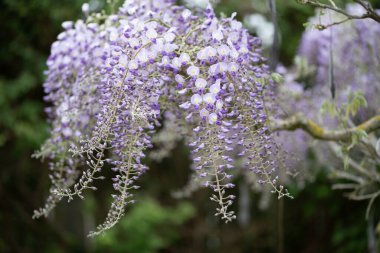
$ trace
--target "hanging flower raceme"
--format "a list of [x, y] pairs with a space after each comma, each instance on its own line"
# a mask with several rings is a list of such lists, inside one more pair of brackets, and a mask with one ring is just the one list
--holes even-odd
[[[280, 197], [290, 194], [276, 183], [276, 155], [277, 149], [268, 126], [266, 94], [273, 82], [260, 50], [260, 40], [250, 35], [235, 18], [217, 19], [210, 5], [202, 14], [194, 14], [190, 10], [174, 5], [171, 0], [151, 1], [127, 0], [116, 14], [97, 19], [97, 15], [90, 16], [86, 22], [64, 22], [65, 31], [58, 36], [58, 41], [53, 44], [52, 53], [48, 61], [47, 79], [45, 83], [46, 99], [53, 105], [47, 109], [52, 124], [51, 135], [38, 155], [51, 159], [52, 186], [46, 206], [35, 212], [35, 216], [47, 215], [58, 201], [66, 197], [70, 200], [75, 196], [83, 197], [85, 189], [94, 189], [93, 181], [102, 177], [101, 173], [105, 164], [110, 164], [115, 172], [113, 186], [117, 194], [112, 195], [113, 201], [105, 222], [92, 235], [96, 235], [114, 226], [123, 215], [128, 204], [133, 203], [133, 191], [138, 188], [136, 181], [148, 168], [142, 162], [147, 150], [153, 146], [151, 137], [158, 147], [169, 147], [158, 143], [184, 139], [190, 148], [193, 162], [194, 184], [211, 188], [213, 192], [211, 199], [218, 203], [217, 214], [227, 222], [235, 218], [233, 211], [228, 210], [234, 197], [226, 192], [235, 185], [231, 182], [236, 159], [244, 159], [244, 169], [250, 170], [259, 177], [259, 182], [271, 184]], [[161, 135], [154, 130], [163, 123], [178, 138], [154, 138]]]

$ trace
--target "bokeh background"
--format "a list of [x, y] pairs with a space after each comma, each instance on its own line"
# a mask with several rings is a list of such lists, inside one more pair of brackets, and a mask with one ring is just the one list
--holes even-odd
[[[61, 203], [49, 218], [36, 220], [31, 219], [33, 210], [42, 205], [48, 193], [49, 185], [47, 165], [30, 157], [47, 136], [48, 126], [45, 120], [42, 83], [44, 79], [43, 73], [50, 46], [60, 32], [62, 21], [84, 18], [80, 10], [84, 0], [0, 0], [0, 223], [0, 252], [125, 252], [130, 253], [177, 252], [216, 252], [220, 253], [249, 252], [293, 252], [316, 253], [325, 252], [348, 253], [367, 252], [367, 238], [365, 214], [366, 204], [345, 199], [340, 192], [332, 191], [326, 174], [319, 168], [305, 167], [299, 173], [314, 171], [313, 180], [307, 181], [302, 189], [290, 186], [294, 199], [277, 200], [274, 196], [266, 196], [249, 190], [247, 203], [242, 207], [238, 201], [248, 194], [244, 189], [248, 187], [241, 179], [236, 180], [239, 188], [235, 189], [238, 200], [234, 208], [245, 215], [245, 219], [224, 225], [213, 216], [214, 205], [208, 199], [210, 193], [206, 190], [196, 192], [191, 198], [178, 200], [172, 197], [172, 192], [185, 184], [189, 174], [188, 151], [179, 143], [172, 156], [159, 163], [147, 160], [151, 171], [143, 176], [136, 203], [120, 223], [108, 233], [95, 239], [87, 239], [87, 232], [102, 221], [107, 211], [112, 186], [106, 182], [99, 183], [97, 192], [89, 192], [84, 201], [76, 200], [70, 203]], [[291, 65], [307, 18], [313, 15], [313, 9], [297, 4], [295, 0], [277, 0], [277, 6], [279, 27], [281, 35], [280, 60], [286, 66]], [[249, 20], [248, 15], [258, 12], [269, 19], [270, 14], [265, 0], [221, 0], [217, 5], [217, 11], [228, 15], [236, 11], [240, 20]], [[93, 0], [90, 5], [96, 9], [104, 6], [104, 1]], [[380, 8], [380, 1], [373, 0], [375, 7]], [[312, 153], [309, 158], [312, 165], [313, 157]]]

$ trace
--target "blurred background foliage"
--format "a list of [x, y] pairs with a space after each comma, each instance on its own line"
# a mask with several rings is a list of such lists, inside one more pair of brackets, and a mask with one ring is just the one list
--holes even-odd
[[[258, 209], [259, 193], [250, 193], [250, 218], [246, 224], [235, 222], [226, 225], [220, 224], [212, 215], [213, 204], [208, 200], [208, 191], [197, 192], [188, 201], [172, 199], [171, 192], [185, 185], [188, 175], [189, 162], [186, 158], [187, 150], [180, 145], [171, 158], [158, 163], [148, 161], [151, 171], [143, 177], [137, 203], [131, 207], [123, 221], [105, 236], [92, 240], [86, 238], [86, 233], [102, 220], [106, 212], [112, 186], [100, 183], [101, 190], [89, 194], [86, 200], [60, 204], [52, 216], [47, 219], [31, 220], [32, 211], [41, 205], [49, 187], [47, 165], [30, 157], [47, 136], [48, 126], [45, 120], [42, 83], [44, 79], [43, 73], [50, 46], [60, 31], [62, 22], [83, 17], [80, 11], [83, 0], [1, 0], [0, 6], [0, 158], [2, 167], [0, 171], [0, 252], [186, 252], [325, 252], [348, 253], [366, 252], [367, 244], [365, 213], [365, 204], [345, 200], [339, 192], [332, 191], [325, 174], [319, 174], [313, 182], [307, 183], [304, 189], [300, 190], [295, 187], [292, 192], [295, 196], [294, 200], [271, 200], [269, 207], [265, 210]], [[278, 20], [281, 36], [280, 61], [287, 65], [292, 63], [299, 39], [304, 29], [303, 25], [313, 13], [312, 9], [298, 4], [293, 0], [277, 0]], [[228, 15], [237, 10], [239, 19], [243, 20], [244, 16], [258, 12], [270, 18], [266, 1], [225, 0], [218, 2], [217, 11]], [[91, 5], [99, 9], [105, 4], [101, 1], [92, 0]], [[376, 7], [380, 8], [380, 1], [373, 1]], [[311, 171], [315, 168], [304, 168]], [[237, 188], [236, 195], [240, 196]]]
[[[121, 222], [119, 229], [112, 230], [104, 235], [98, 238], [97, 242], [97, 251], [100, 252], [108, 252], [106, 251], [129, 253], [137, 252], [144, 253], [153, 253], [159, 250], [174, 244], [181, 244], [179, 235], [176, 231], [180, 225], [193, 216], [195, 211], [193, 206], [189, 203], [183, 202], [174, 208], [165, 208], [152, 199], [147, 198], [139, 200], [139, 202]], [[120, 244], [120, 240], [129, 243]]]

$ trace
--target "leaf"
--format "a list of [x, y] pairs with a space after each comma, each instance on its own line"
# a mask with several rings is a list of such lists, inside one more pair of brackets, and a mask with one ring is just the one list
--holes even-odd
[[348, 106], [348, 110], [351, 115], [354, 117], [360, 108], [364, 108], [368, 106], [367, 101], [362, 91], [357, 91], [359, 92], [354, 92], [352, 95], [352, 99], [349, 104]]
[[337, 112], [336, 107], [334, 103], [328, 101], [324, 101], [322, 105], [320, 110], [321, 114], [325, 114], [327, 113], [331, 116], [336, 116], [337, 114]]
[[342, 152], [343, 164], [344, 169], [346, 170], [348, 169], [349, 161], [350, 158], [349, 157], [348, 151], [350, 148], [351, 147], [342, 146], [341, 151]]
[[282, 83], [284, 80], [283, 76], [281, 74], [277, 73], [275, 73], [275, 72], [271, 74], [271, 78], [276, 82], [274, 83]]
[[366, 133], [367, 132], [361, 129], [359, 129], [355, 131], [352, 135], [352, 141], [350, 145], [348, 146], [348, 150], [352, 149], [355, 145], [359, 143], [359, 141], [363, 139], [368, 138], [368, 134]]

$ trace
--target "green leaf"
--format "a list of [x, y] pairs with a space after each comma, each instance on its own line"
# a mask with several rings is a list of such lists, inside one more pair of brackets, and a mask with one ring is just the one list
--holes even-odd
[[337, 115], [337, 111], [335, 103], [331, 102], [325, 100], [322, 105], [320, 109], [321, 114], [328, 114], [332, 116], [336, 116]]
[[368, 106], [367, 101], [362, 91], [358, 91], [353, 93], [348, 96], [351, 98], [347, 107], [348, 112], [353, 116], [355, 116], [359, 109], [364, 108]]
[[360, 142], [360, 140], [367, 138], [368, 138], [368, 134], [366, 133], [367, 132], [361, 129], [359, 129], [355, 131], [352, 135], [352, 141], [350, 145], [348, 146], [348, 150], [352, 149], [354, 146]]
[[275, 72], [271, 74], [271, 77], [275, 83], [282, 83], [284, 79], [282, 75], [278, 73], [275, 73]]

